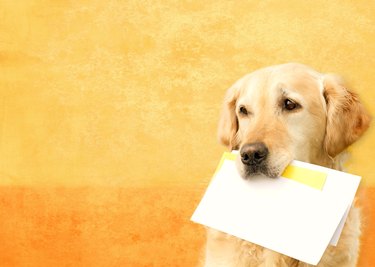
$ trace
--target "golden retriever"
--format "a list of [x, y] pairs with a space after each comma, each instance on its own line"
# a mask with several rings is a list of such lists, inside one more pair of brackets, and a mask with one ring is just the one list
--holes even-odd
[[[341, 170], [342, 153], [345, 149], [359, 138], [369, 126], [370, 118], [355, 93], [348, 90], [346, 85], [336, 76], [328, 74], [322, 74], [305, 65], [294, 63], [288, 63], [264, 68], [247, 75], [239, 80], [227, 91], [218, 130], [219, 141], [230, 148], [240, 150], [236, 163], [240, 173], [245, 179], [250, 179], [253, 174], [263, 174], [268, 177], [278, 177], [289, 163], [294, 159]], [[207, 237], [204, 266], [209, 267], [222, 267], [263, 266], [267, 267], [282, 266], [311, 266], [297, 260], [215, 230], [207, 228]], [[349, 214], [344, 228], [337, 246], [329, 246], [318, 265], [320, 267], [339, 267], [356, 266], [358, 257], [361, 223], [359, 209], [353, 206]]]

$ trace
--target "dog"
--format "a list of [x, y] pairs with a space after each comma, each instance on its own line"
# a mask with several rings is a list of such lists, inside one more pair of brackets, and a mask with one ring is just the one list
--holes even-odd
[[[265, 175], [264, 179], [272, 179], [280, 176], [288, 164], [294, 159], [340, 170], [345, 149], [359, 138], [368, 129], [371, 118], [355, 93], [349, 90], [340, 77], [332, 74], [322, 74], [307, 66], [296, 63], [289, 63], [261, 69], [246, 75], [229, 88], [226, 94], [218, 129], [219, 141], [230, 149], [240, 150], [235, 164], [244, 179], [250, 179], [255, 175]], [[215, 230], [208, 228], [204, 263], [205, 267], [246, 267], [250, 266], [275, 267], [291, 266], [306, 267], [311, 265]], [[348, 267], [356, 266], [359, 252], [359, 239], [361, 231], [361, 216], [358, 207], [352, 206], [337, 246], [328, 246], [317, 267]]]

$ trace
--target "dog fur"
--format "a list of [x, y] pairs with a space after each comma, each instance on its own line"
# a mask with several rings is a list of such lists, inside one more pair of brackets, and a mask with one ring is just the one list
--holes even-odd
[[[219, 124], [218, 134], [220, 142], [230, 149], [241, 149], [244, 145], [256, 142], [263, 142], [267, 147], [269, 152], [264, 167], [257, 172], [269, 177], [278, 177], [289, 163], [294, 159], [328, 167], [340, 170], [344, 150], [361, 136], [369, 126], [370, 117], [359, 100], [356, 94], [348, 90], [345, 84], [339, 77], [329, 74], [322, 74], [305, 65], [294, 63], [288, 63], [258, 70], [240, 79], [227, 91]], [[207, 237], [204, 267], [239, 267], [256, 266], [269, 267], [290, 266], [306, 267], [310, 265], [251, 243], [212, 229], [207, 229]], [[337, 246], [329, 246], [318, 265], [320, 267], [348, 267], [356, 266], [359, 250], [359, 240], [361, 229], [361, 216], [358, 208], [354, 205], [351, 209]], [[249, 171], [239, 155], [236, 163], [239, 170], [244, 179], [250, 179], [255, 170]], [[296, 108], [290, 110], [286, 108], [286, 100], [296, 104]]]

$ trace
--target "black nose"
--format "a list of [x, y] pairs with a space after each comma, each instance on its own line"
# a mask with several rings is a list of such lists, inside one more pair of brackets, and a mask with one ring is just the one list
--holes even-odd
[[241, 161], [246, 165], [257, 165], [264, 161], [267, 157], [268, 153], [268, 149], [264, 143], [262, 142], [258, 142], [254, 143], [246, 144], [240, 149]]

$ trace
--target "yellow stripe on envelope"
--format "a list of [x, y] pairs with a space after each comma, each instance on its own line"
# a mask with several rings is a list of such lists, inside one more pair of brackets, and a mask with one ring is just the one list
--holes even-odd
[[[302, 167], [294, 166], [289, 164], [281, 176], [288, 179], [293, 180], [311, 187], [320, 190], [322, 190], [326, 180], [327, 174], [323, 172], [309, 169]], [[229, 160], [234, 161], [238, 155], [228, 152], [224, 152], [217, 168], [215, 174], [220, 170], [225, 160]]]
[[290, 165], [283, 171], [282, 177], [290, 179], [304, 184], [317, 189], [321, 191], [325, 183], [327, 175], [326, 173], [301, 167]]
[[224, 152], [217, 167], [215, 171], [215, 176], [216, 174], [221, 168], [225, 160], [229, 160], [234, 161], [236, 159], [237, 155], [229, 152]]

